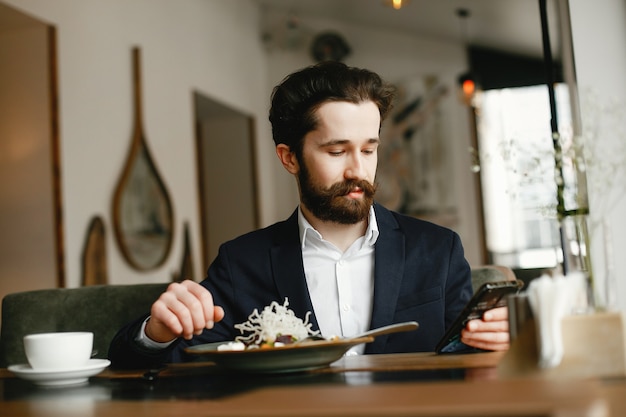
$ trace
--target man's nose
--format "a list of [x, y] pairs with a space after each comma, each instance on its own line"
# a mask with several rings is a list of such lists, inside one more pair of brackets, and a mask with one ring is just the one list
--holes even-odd
[[351, 157], [348, 162], [347, 166], [345, 170], [344, 177], [347, 179], [365, 179], [366, 174], [364, 162], [360, 154]]

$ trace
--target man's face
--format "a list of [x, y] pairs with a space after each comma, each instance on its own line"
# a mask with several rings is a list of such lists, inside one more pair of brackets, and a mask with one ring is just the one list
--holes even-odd
[[357, 104], [346, 102], [329, 102], [322, 105], [317, 111], [318, 127], [305, 136], [300, 168], [298, 175], [302, 203], [317, 219], [345, 224], [353, 224], [366, 219], [373, 201], [376, 187], [374, 183], [377, 164], [377, 151], [379, 140], [380, 117], [378, 107], [370, 101]]

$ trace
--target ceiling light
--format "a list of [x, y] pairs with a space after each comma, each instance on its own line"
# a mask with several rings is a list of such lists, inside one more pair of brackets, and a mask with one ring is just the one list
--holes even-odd
[[391, 7], [396, 10], [398, 10], [404, 6], [408, 3], [408, 0], [384, 0], [383, 3], [387, 6]]
[[[475, 75], [470, 68], [470, 70], [460, 75], [458, 81], [460, 88], [460, 93], [462, 101], [467, 105], [472, 105], [476, 93], [479, 88]], [[466, 48], [469, 46], [469, 40], [467, 32], [467, 21], [470, 15], [470, 11], [467, 9], [459, 8], [456, 12], [461, 24], [461, 36]]]

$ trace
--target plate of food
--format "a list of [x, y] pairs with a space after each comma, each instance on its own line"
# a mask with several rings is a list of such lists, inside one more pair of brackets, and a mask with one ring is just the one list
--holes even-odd
[[313, 331], [308, 320], [310, 313], [303, 320], [295, 316], [294, 312], [288, 308], [288, 299], [283, 305], [273, 302], [260, 313], [255, 309], [246, 322], [234, 326], [243, 334], [234, 341], [217, 342], [192, 346], [184, 349], [189, 354], [214, 363], [221, 368], [245, 372], [264, 373], [292, 372], [310, 370], [325, 367], [339, 359], [353, 346], [373, 341], [374, 337], [368, 336], [344, 339], [336, 337], [322, 338], [317, 331]]
[[338, 360], [352, 347], [364, 343], [368, 343], [374, 340], [373, 336], [353, 339], [317, 340], [305, 341], [276, 347], [256, 348], [251, 348], [240, 350], [219, 350], [225, 346], [229, 347], [239, 342], [218, 342], [193, 346], [186, 348], [187, 353], [201, 357], [205, 360], [214, 362], [220, 368], [244, 372], [259, 373], [279, 373], [305, 371], [325, 367]]

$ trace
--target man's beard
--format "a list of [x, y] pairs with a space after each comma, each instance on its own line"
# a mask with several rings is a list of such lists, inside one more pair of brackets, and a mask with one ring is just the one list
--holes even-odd
[[[329, 221], [344, 224], [355, 224], [368, 218], [370, 207], [372, 206], [376, 189], [376, 185], [364, 180], [348, 180], [334, 184], [327, 188], [315, 184], [303, 163], [300, 163], [301, 169], [298, 176], [300, 186], [302, 203], [311, 211], [314, 216], [323, 221]], [[353, 199], [345, 196], [351, 192], [357, 187], [361, 189], [363, 194], [361, 199]]]

